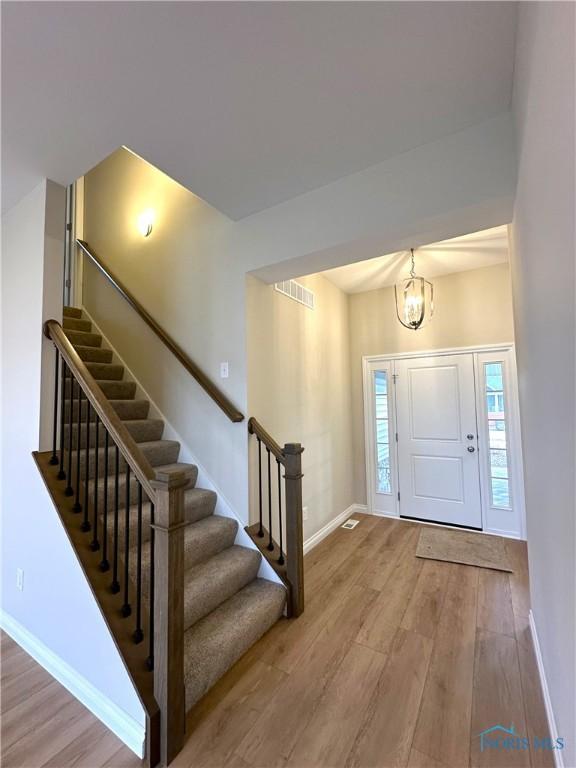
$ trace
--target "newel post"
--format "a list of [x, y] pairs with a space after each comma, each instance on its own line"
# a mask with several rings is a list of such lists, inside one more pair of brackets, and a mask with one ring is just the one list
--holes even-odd
[[301, 457], [303, 450], [302, 445], [295, 443], [285, 445], [283, 450], [285, 471], [286, 523], [287, 577], [290, 587], [290, 596], [288, 608], [288, 614], [292, 617], [297, 617], [304, 611], [303, 533], [302, 504], [302, 484]]
[[184, 489], [187, 483], [187, 477], [183, 472], [165, 473], [158, 471], [152, 485], [156, 490], [154, 514], [154, 570], [155, 576], [154, 599], [154, 695], [160, 711], [160, 753], [163, 764], [168, 765], [183, 747], [185, 728], [184, 650], [183, 646], [184, 630], [184, 531], [185, 527], [184, 506]]

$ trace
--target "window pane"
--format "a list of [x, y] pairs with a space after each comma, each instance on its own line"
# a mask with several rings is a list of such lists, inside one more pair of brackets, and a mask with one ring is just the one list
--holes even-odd
[[387, 376], [386, 372], [376, 371], [374, 375], [375, 390], [375, 394], [378, 395], [387, 394]]
[[491, 478], [492, 494], [492, 502], [494, 507], [510, 507], [509, 482], [507, 479], [494, 478]]
[[378, 480], [378, 492], [385, 493], [391, 493], [390, 463], [389, 448], [388, 444], [377, 443], [377, 458]]
[[388, 420], [377, 420], [377, 443], [388, 443], [389, 441], [388, 424]]
[[489, 430], [489, 447], [496, 449], [506, 449], [507, 446], [506, 441], [505, 420], [489, 420], [488, 424]]
[[385, 418], [385, 420], [388, 416], [388, 404], [386, 395], [379, 395], [377, 394], [375, 399], [376, 401], [376, 419]]
[[391, 493], [390, 457], [389, 444], [389, 432], [387, 386], [387, 372], [377, 370], [374, 374], [374, 389], [376, 424], [376, 451], [377, 477], [376, 484], [378, 493]]
[[506, 450], [492, 449], [491, 448], [490, 453], [491, 476], [496, 477], [508, 477], [507, 466], [507, 454]]

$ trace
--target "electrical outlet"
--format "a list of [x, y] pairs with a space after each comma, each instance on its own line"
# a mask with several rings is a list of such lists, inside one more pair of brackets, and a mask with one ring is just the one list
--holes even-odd
[[308, 520], [308, 507], [303, 507], [303, 519], [304, 521]]
[[24, 573], [23, 569], [18, 568], [16, 572], [16, 586], [19, 591], [23, 591], [24, 587]]
[[221, 362], [220, 365], [220, 378], [225, 379], [229, 377], [229, 363], [227, 362]]

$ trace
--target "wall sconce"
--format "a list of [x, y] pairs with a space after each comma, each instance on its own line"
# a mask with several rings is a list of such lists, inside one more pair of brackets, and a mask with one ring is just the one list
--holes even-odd
[[138, 221], [137, 223], [140, 234], [144, 237], [148, 237], [151, 233], [153, 228], [155, 215], [153, 209], [147, 209], [138, 216]]

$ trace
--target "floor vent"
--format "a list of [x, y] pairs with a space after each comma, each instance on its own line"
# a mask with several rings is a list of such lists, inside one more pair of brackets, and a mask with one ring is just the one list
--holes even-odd
[[351, 518], [351, 519], [347, 520], [341, 527], [348, 530], [353, 529], [358, 525], [359, 521]]
[[275, 290], [305, 306], [310, 309], [314, 309], [315, 303], [315, 297], [313, 292], [301, 284], [294, 280], [287, 280], [275, 284]]

